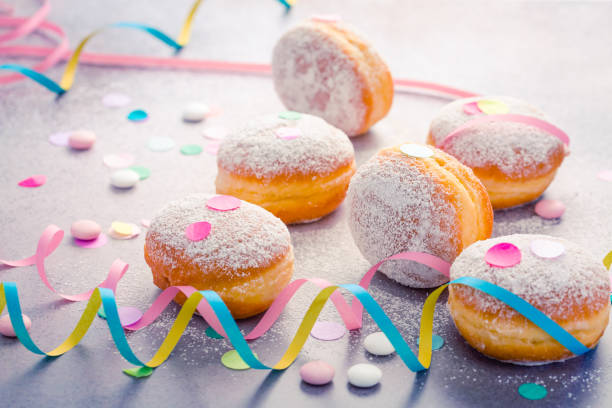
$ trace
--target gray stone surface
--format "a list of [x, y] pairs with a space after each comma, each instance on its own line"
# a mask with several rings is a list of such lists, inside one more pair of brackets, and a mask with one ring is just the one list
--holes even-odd
[[[182, 52], [183, 57], [267, 62], [276, 38], [292, 24], [315, 13], [338, 13], [361, 30], [379, 50], [396, 76], [435, 81], [480, 92], [513, 95], [543, 108], [572, 136], [572, 151], [545, 196], [566, 202], [568, 209], [561, 222], [545, 221], [533, 215], [533, 205], [496, 214], [495, 234], [534, 232], [566, 237], [589, 247], [599, 258], [612, 248], [611, 184], [596, 179], [598, 170], [612, 167], [609, 110], [612, 99], [612, 24], [612, 2], [488, 2], [301, 0], [288, 16], [275, 1], [233, 1], [207, 0], [197, 16], [191, 44]], [[364, 329], [335, 342], [308, 341], [296, 363], [285, 372], [231, 371], [220, 365], [220, 355], [231, 347], [227, 342], [206, 338], [202, 320], [194, 319], [171, 358], [148, 379], [137, 381], [120, 373], [129, 365], [118, 355], [103, 320], [97, 319], [80, 346], [58, 359], [43, 359], [26, 351], [18, 342], [0, 337], [0, 394], [3, 406], [274, 406], [400, 406], [533, 406], [515, 392], [522, 382], [545, 383], [550, 395], [537, 406], [608, 406], [612, 400], [612, 344], [608, 332], [595, 352], [569, 362], [539, 367], [519, 367], [492, 361], [471, 349], [457, 333], [443, 303], [436, 313], [435, 330], [447, 344], [434, 354], [431, 370], [417, 375], [409, 371], [396, 355], [377, 359], [365, 353], [361, 341], [376, 328], [368, 317]], [[168, 200], [194, 192], [214, 192], [215, 162], [212, 156], [182, 156], [177, 148], [165, 154], [147, 151], [146, 142], [152, 136], [172, 136], [180, 144], [205, 142], [200, 133], [204, 125], [183, 124], [180, 117], [182, 107], [193, 99], [220, 105], [225, 113], [209, 122], [231, 126], [253, 116], [282, 109], [269, 78], [166, 70], [117, 69], [81, 66], [73, 90], [59, 100], [29, 81], [0, 87], [0, 258], [17, 258], [32, 255], [42, 228], [52, 223], [68, 230], [72, 220], [91, 217], [107, 228], [114, 219], [135, 222], [149, 217]], [[117, 291], [120, 304], [146, 308], [159, 292], [144, 261], [143, 236], [131, 241], [111, 241], [105, 247], [89, 251], [73, 246], [68, 237], [47, 262], [50, 280], [59, 290], [76, 294], [102, 281], [113, 259], [119, 257], [132, 265]], [[346, 223], [347, 213], [343, 207], [318, 223], [290, 228], [296, 255], [296, 278], [321, 276], [339, 283], [356, 282], [369, 266], [352, 242]], [[72, 44], [99, 25], [119, 20], [142, 21], [176, 34], [191, 0], [81, 2], [74, 0], [54, 0], [50, 20], [64, 26]], [[25, 313], [33, 319], [33, 338], [47, 351], [60, 343], [78, 319], [85, 304], [61, 301], [42, 285], [33, 267], [0, 270], [2, 281], [17, 281]], [[382, 147], [408, 140], [424, 141], [430, 119], [445, 102], [440, 98], [412, 94], [398, 94], [389, 116], [364, 136], [353, 140], [359, 165]], [[421, 305], [429, 292], [401, 287], [381, 276], [375, 279], [371, 291], [407, 339], [416, 341]], [[300, 293], [267, 336], [251, 344], [260, 357], [270, 364], [281, 356], [315, 291], [310, 289]], [[168, 56], [168, 49], [138, 32], [114, 29], [92, 40], [88, 50]], [[117, 191], [109, 186], [109, 171], [101, 162], [105, 153], [133, 152], [139, 164], [151, 168], [152, 176], [130, 191]], [[148, 329], [127, 335], [138, 356], [149, 357], [168, 331], [178, 308], [172, 307]], [[85, 127], [98, 133], [98, 142], [92, 151], [75, 153], [47, 143], [49, 133]], [[312, 359], [327, 359], [338, 371], [332, 386], [312, 387], [299, 381], [298, 367]], [[383, 370], [382, 384], [364, 391], [347, 385], [346, 370], [351, 364], [371, 361]], [[127, 108], [109, 109], [100, 103], [108, 92], [125, 92], [134, 100]], [[38, 189], [19, 188], [16, 182], [38, 172], [49, 176], [48, 184]], [[151, 119], [139, 125], [124, 118], [133, 108], [147, 109]], [[37, 1], [18, 1], [17, 14], [32, 13]], [[323, 317], [338, 320], [336, 313], [327, 306]], [[61, 76], [61, 67], [49, 71], [55, 79]], [[49, 41], [39, 36], [31, 42], [45, 45]], [[255, 320], [240, 323], [246, 330]]]

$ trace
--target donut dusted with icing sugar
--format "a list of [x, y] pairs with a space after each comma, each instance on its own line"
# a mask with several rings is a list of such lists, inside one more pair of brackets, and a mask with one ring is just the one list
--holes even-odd
[[[212, 195], [194, 194], [168, 204], [155, 216], [147, 233], [145, 245], [145, 260], [151, 269], [155, 285], [162, 289], [172, 286], [183, 285], [193, 286], [199, 290], [215, 290], [221, 297], [235, 318], [245, 318], [259, 313], [268, 308], [275, 298], [289, 282], [292, 276], [294, 258], [289, 232], [281, 220], [262, 208], [244, 201], [238, 201], [239, 207], [228, 210], [217, 210], [210, 207]], [[203, 221], [210, 223], [210, 232], [203, 239], [196, 241], [189, 239], [186, 230], [191, 224]], [[180, 294], [174, 299], [181, 304], [185, 301], [185, 296]]]
[[391, 107], [393, 96], [393, 82], [387, 66], [371, 46], [339, 22], [318, 21], [313, 19], [300, 24], [283, 35], [274, 48], [272, 66], [275, 88], [281, 100], [288, 109], [312, 114], [321, 117], [331, 124], [341, 129], [349, 136], [353, 136], [365, 133], [372, 125], [384, 117]]
[[253, 120], [240, 129], [230, 134], [221, 144], [217, 156], [218, 173], [216, 180], [216, 193], [233, 195], [267, 209], [288, 224], [310, 222], [318, 219], [334, 211], [344, 200], [350, 179], [355, 171], [354, 151], [351, 142], [343, 132], [315, 116], [293, 112], [285, 112], [278, 115], [268, 115]]
[[[586, 346], [590, 348], [596, 345], [608, 324], [610, 309], [610, 280], [604, 266], [585, 249], [564, 239], [540, 235], [517, 234], [476, 242], [462, 252], [453, 264], [450, 271], [451, 279], [468, 276], [485, 280], [508, 290], [528, 302], [564, 328]], [[451, 285], [449, 289], [448, 308], [458, 330], [471, 346], [488, 356], [500, 360], [520, 364], [540, 364], [572, 358], [573, 354], [550, 336], [507, 305], [484, 293], [465, 285]], [[518, 264], [503, 268], [490, 265], [484, 258], [494, 244], [511, 243], [520, 250], [521, 258]]]
[[[492, 235], [493, 213], [486, 191], [470, 169], [464, 166], [451, 156], [437, 149], [421, 145], [407, 144], [382, 150], [358, 169], [350, 184], [347, 199], [349, 211], [349, 225], [356, 244], [366, 259], [373, 264], [387, 257], [404, 251], [423, 252], [439, 257], [451, 263], [465, 247], [478, 240], [485, 239]], [[449, 279], [439, 272], [421, 264], [398, 261], [388, 261], [379, 268], [388, 277], [404, 285], [420, 288], [436, 287]], [[402, 152], [414, 150], [413, 154], [427, 157], [415, 157]]]
[[566, 154], [566, 150], [562, 141], [540, 128], [523, 123], [500, 121], [479, 124], [469, 128], [456, 137], [445, 140], [449, 134], [472, 119], [489, 113], [516, 114], [528, 116], [547, 121], [547, 117], [538, 109], [520, 100], [503, 96], [477, 97], [457, 100], [445, 106], [432, 121], [427, 142], [444, 150], [472, 169], [485, 186], [495, 209], [507, 208], [523, 204], [534, 200], [541, 195], [552, 181]]

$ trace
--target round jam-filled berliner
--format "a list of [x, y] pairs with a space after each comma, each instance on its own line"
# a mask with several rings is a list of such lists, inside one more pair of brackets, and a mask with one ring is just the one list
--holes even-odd
[[[193, 194], [168, 204], [155, 216], [147, 233], [145, 247], [145, 259], [152, 271], [154, 283], [161, 289], [181, 285], [192, 286], [199, 290], [214, 290], [219, 294], [235, 318], [246, 318], [266, 310], [276, 297], [289, 282], [292, 276], [294, 257], [289, 233], [284, 223], [269, 212], [257, 206], [230, 196], [216, 196], [201, 194]], [[174, 299], [181, 304], [185, 301], [185, 296], [181, 293]]]
[[[464, 248], [476, 241], [490, 237], [493, 223], [493, 212], [485, 189], [470, 169], [460, 163], [453, 157], [437, 149], [419, 144], [406, 144], [382, 150], [358, 169], [350, 184], [347, 197], [349, 212], [349, 225], [356, 244], [366, 259], [373, 264], [398, 253], [406, 251], [429, 253], [451, 263]], [[379, 270], [392, 279], [404, 285], [419, 288], [436, 287], [449, 279], [439, 272], [424, 265], [402, 261], [387, 261]]]
[[252, 121], [242, 128], [230, 134], [221, 144], [217, 156], [218, 173], [216, 180], [216, 193], [229, 194], [263, 207], [288, 224], [309, 222], [314, 221], [334, 211], [344, 200], [350, 179], [355, 171], [354, 149], [347, 136], [341, 131], [318, 117], [294, 112], [284, 112], [278, 115], [264, 116]]
[[[467, 276], [487, 281], [508, 290], [531, 304], [557, 323], [590, 349], [596, 345], [608, 324], [610, 309], [610, 278], [602, 263], [583, 248], [564, 239], [541, 235], [516, 234], [477, 242], [464, 250], [452, 265], [450, 272], [451, 280]], [[575, 357], [572, 353], [541, 329], [507, 305], [487, 294], [471, 287], [459, 284], [449, 287], [448, 308], [458, 330], [471, 346], [486, 355], [495, 359], [525, 365], [543, 364]]]
[[470, 121], [489, 115], [517, 115], [530, 117], [548, 123], [547, 117], [538, 109], [524, 102], [512, 98], [501, 97], [476, 97], [457, 100], [445, 106], [433, 120], [431, 124], [427, 142], [454, 156], [461, 162], [471, 168], [487, 189], [494, 209], [508, 208], [532, 201], [539, 197], [552, 181], [568, 150], [564, 146], [564, 142], [543, 128], [530, 124], [504, 119], [478, 123], [463, 129], [453, 137], [451, 134]]
[[339, 22], [321, 21], [313, 19], [296, 26], [283, 35], [274, 48], [272, 66], [275, 88], [281, 100], [288, 109], [312, 114], [321, 117], [331, 124], [341, 129], [349, 136], [362, 135], [374, 124], [385, 116], [391, 107], [393, 96], [393, 82], [387, 66], [371, 46]]

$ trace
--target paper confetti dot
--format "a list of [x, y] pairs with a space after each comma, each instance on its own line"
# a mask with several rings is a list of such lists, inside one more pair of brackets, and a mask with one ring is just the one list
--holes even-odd
[[501, 101], [491, 100], [481, 100], [477, 102], [478, 109], [484, 113], [488, 115], [499, 114], [505, 114], [509, 112], [509, 108], [508, 105]]
[[327, 363], [321, 360], [317, 360], [315, 361], [311, 361], [305, 364], [301, 367], [299, 372], [300, 376], [304, 382], [313, 385], [323, 385], [327, 384], [332, 381], [335, 373], [334, 367]]
[[491, 266], [501, 268], [505, 268], [513, 266], [521, 262], [522, 255], [520, 249], [511, 243], [499, 243], [490, 248], [485, 255], [485, 261]]
[[478, 104], [475, 100], [474, 102], [470, 102], [463, 105], [463, 112], [469, 115], [473, 115], [483, 113], [478, 106]]
[[103, 97], [102, 102], [105, 106], [114, 108], [117, 107], [121, 107], [125, 106], [131, 102], [131, 98], [125, 94], [117, 93], [109, 93]]
[[205, 221], [197, 222], [191, 224], [186, 227], [185, 232], [186, 237], [190, 240], [196, 242], [200, 241], [206, 238], [210, 234], [211, 230], [211, 224]]
[[130, 166], [129, 169], [135, 172], [139, 175], [139, 179], [141, 180], [145, 180], [146, 179], [150, 176], [151, 172], [147, 167], [141, 166]]
[[400, 146], [400, 151], [409, 156], [417, 158], [426, 158], [430, 157], [434, 155], [434, 151], [430, 148], [426, 146], [415, 144], [404, 144]]
[[210, 141], [205, 147], [205, 151], [210, 154], [213, 155], [217, 155], [221, 142], [219, 141]]
[[291, 111], [284, 111], [286, 112], [281, 112], [278, 116], [279, 118], [289, 120], [298, 120], [301, 118], [301, 114], [299, 112]]
[[72, 132], [59, 132], [49, 135], [48, 139], [50, 143], [54, 145], [63, 147], [68, 146], [68, 142], [69, 136]]
[[[435, 335], [432, 335], [432, 351], [433, 351], [441, 349], [444, 345], [444, 340], [441, 336], [437, 335], [433, 334]], [[420, 339], [417, 339], [417, 344], [420, 344]]]
[[299, 128], [295, 127], [282, 127], [277, 129], [276, 129], [275, 133], [278, 138], [285, 140], [290, 140], [295, 139], [301, 136], [301, 131]]
[[141, 122], [147, 119], [149, 117], [148, 116], [147, 112], [143, 110], [138, 109], [130, 112], [127, 117], [128, 120], [136, 122]]
[[531, 242], [530, 247], [531, 251], [537, 256], [541, 258], [546, 258], [550, 259], [559, 257], [561, 255], [565, 252], [565, 248], [562, 243], [550, 240], [542, 239], [536, 239]]
[[205, 205], [210, 209], [218, 211], [229, 211], [237, 209], [241, 206], [241, 200], [235, 197], [227, 195], [216, 195], [208, 200]]
[[119, 235], [121, 235], [128, 236], [132, 234], [132, 224], [116, 221], [111, 223], [111, 228], [112, 230]]
[[543, 386], [533, 383], [524, 383], [518, 387], [518, 392], [520, 396], [529, 400], [536, 400], [543, 399], [547, 394], [547, 389]]
[[[14, 330], [8, 314], [6, 314], [0, 318], [0, 335], [7, 337], [16, 337], [16, 334]], [[32, 325], [31, 319], [26, 315], [22, 313], [22, 319], [27, 332], [29, 331]]]
[[311, 336], [320, 340], [329, 341], [340, 339], [346, 332], [345, 327], [341, 324], [335, 322], [323, 321], [317, 321], [314, 325], [310, 333]]
[[188, 144], [190, 145], [185, 145], [181, 146], [180, 151], [183, 155], [196, 155], [200, 154], [203, 150], [201, 146], [196, 144]]
[[106, 314], [102, 305], [98, 310], [97, 314], [100, 318], [105, 319], [107, 318]]
[[142, 378], [150, 376], [153, 373], [154, 369], [146, 366], [142, 366], [140, 367], [136, 367], [128, 369], [124, 369], [123, 372], [128, 375], [137, 378]]
[[[140, 228], [136, 224], [128, 223], [116, 222], [119, 229], [118, 232], [112, 224], [109, 229], [108, 233], [113, 239], [120, 240], [127, 240], [132, 239], [138, 236], [141, 232]], [[129, 229], [130, 233], [125, 232]]]
[[[244, 362], [244, 361], [240, 356], [236, 350], [231, 350], [225, 353], [224, 353], [221, 359], [222, 364], [226, 367], [235, 370], [245, 370], [250, 368], [250, 366]], [[257, 357], [257, 353], [253, 353], [256, 357]]]
[[31, 188], [37, 187], [41, 186], [45, 184], [48, 178], [44, 175], [35, 175], [23, 180], [21, 180], [18, 184], [19, 186]]
[[534, 210], [536, 214], [542, 218], [547, 219], [551, 219], [560, 218], [564, 213], [566, 208], [564, 204], [560, 201], [556, 200], [551, 200], [543, 199], [538, 202], [535, 206]]
[[137, 322], [142, 318], [143, 314], [138, 308], [127, 306], [129, 307], [120, 307], [117, 309], [121, 324], [123, 327], [131, 325]]
[[605, 181], [612, 181], [612, 170], [602, 170], [604, 171], [600, 171], [597, 175], [598, 178]]
[[175, 141], [171, 138], [167, 137], [152, 137], [148, 142], [147, 146], [151, 151], [158, 152], [165, 152], [173, 149], [175, 145]]
[[224, 127], [220, 126], [212, 126], [206, 128], [202, 131], [202, 135], [206, 138], [212, 140], [220, 140], [225, 139], [228, 133], [228, 129]]
[[101, 247], [105, 245], [108, 241], [108, 237], [103, 233], [101, 233], [96, 239], [92, 240], [86, 240], [74, 239], [74, 243], [78, 246], [83, 248], [92, 249]]
[[141, 219], [140, 222], [142, 226], [146, 228], [150, 228], [151, 222], [149, 219]]
[[611, 268], [612, 264], [612, 251], [611, 251], [604, 257], [603, 262], [604, 266], [609, 270]]
[[210, 338], [217, 339], [222, 339], [225, 338], [218, 333], [211, 327], [210, 326], [205, 330], [205, 334]]
[[395, 350], [393, 346], [387, 337], [383, 332], [376, 332], [368, 335], [364, 340], [364, 347], [369, 353], [380, 356], [384, 356], [392, 354]]
[[128, 153], [122, 153], [118, 154], [111, 154], [103, 156], [103, 161], [106, 166], [110, 168], [124, 168], [128, 167], [132, 165], [134, 161], [134, 156]]

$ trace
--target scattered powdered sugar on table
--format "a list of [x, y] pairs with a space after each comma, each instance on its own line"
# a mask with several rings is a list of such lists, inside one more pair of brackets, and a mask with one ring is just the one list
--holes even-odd
[[[300, 175], [325, 176], [354, 161], [354, 149], [348, 137], [340, 130], [330, 125], [320, 118], [302, 113], [300, 118], [296, 120], [281, 119], [276, 115], [264, 116], [251, 121], [240, 129], [231, 133], [221, 144], [217, 156], [219, 166], [230, 172], [245, 176], [254, 176], [259, 179], [267, 180], [280, 176]], [[283, 140], [276, 135], [276, 130], [285, 127], [297, 127], [301, 133], [299, 137], [289, 140]]]
[[[577, 308], [591, 312], [600, 311], [609, 301], [609, 277], [601, 262], [583, 248], [567, 240], [543, 235], [515, 234], [476, 242], [461, 253], [451, 267], [451, 280], [466, 276], [478, 278], [498, 285], [521, 297], [554, 319], [564, 319], [576, 312]], [[490, 296], [468, 286], [455, 286], [451, 289], [458, 292], [463, 296], [468, 296], [469, 302], [474, 301], [482, 311], [506, 318], [520, 315], [516, 311]], [[491, 246], [503, 242], [509, 242], [517, 246], [522, 254], [521, 262], [513, 267], [497, 268], [487, 265], [484, 254]], [[531, 252], [530, 245], [534, 239], [550, 240], [564, 244], [565, 253], [557, 258], [551, 259], [540, 258]]]
[[350, 43], [331, 36], [315, 23], [307, 22], [292, 29], [282, 36], [274, 48], [272, 66], [275, 88], [283, 103], [290, 109], [314, 114], [345, 131], [348, 135], [354, 135], [361, 127], [365, 119], [366, 109], [362, 99], [363, 85], [357, 71], [357, 64], [344, 51], [342, 47], [355, 48]]
[[[482, 124], [471, 128], [461, 135], [449, 141], [443, 150], [454, 156], [467, 166], [473, 168], [495, 167], [508, 176], [517, 177], [539, 176], [547, 173], [553, 169], [548, 159], [554, 152], [562, 147], [562, 142], [557, 138], [536, 127], [520, 123], [500, 121]], [[478, 117], [464, 112], [463, 106], [467, 103], [484, 99], [481, 97], [459, 99], [445, 106], [433, 120], [430, 129], [430, 133], [437, 146], [453, 131], [465, 123]], [[510, 109], [509, 113], [530, 116], [549, 122], [549, 118], [536, 108], [522, 101], [513, 98], [502, 96], [492, 96], [485, 99], [505, 102]]]
[[[147, 233], [146, 247], [150, 255], [171, 268], [176, 267], [178, 259], [169, 252], [177, 251], [205, 269], [220, 269], [235, 276], [243, 276], [240, 271], [249, 268], [268, 266], [286, 253], [291, 245], [289, 232], [284, 223], [267, 211], [257, 206], [244, 201], [238, 209], [230, 211], [217, 211], [207, 208], [206, 201], [213, 196], [203, 194], [192, 194], [182, 199], [170, 202], [155, 216]], [[185, 230], [188, 225], [200, 221], [208, 221], [213, 228], [207, 238], [196, 242], [189, 240], [185, 235]]]
[[[456, 255], [455, 250], [458, 245], [456, 226], [456, 209], [447, 198], [447, 194], [431, 175], [424, 174], [408, 163], [403, 153], [396, 152], [385, 156], [377, 155], [360, 167], [351, 181], [347, 196], [347, 205], [349, 209], [349, 223], [354, 240], [366, 259], [372, 264], [390, 256], [406, 250], [430, 253], [451, 262]], [[392, 279], [412, 287], [432, 287], [432, 274], [438, 274], [440, 284], [446, 281], [444, 277], [431, 268], [411, 262], [401, 261], [390, 261], [381, 266], [380, 270]]]

